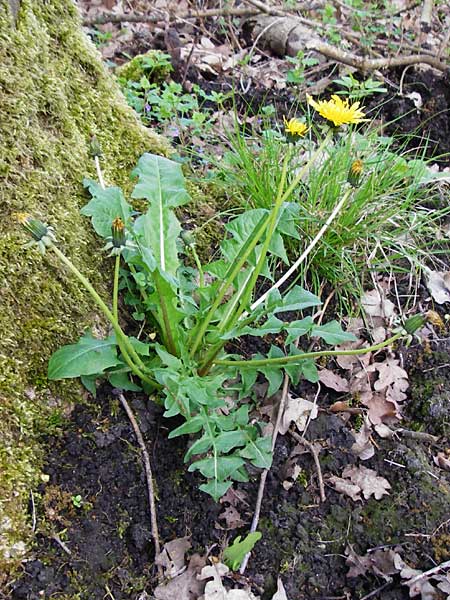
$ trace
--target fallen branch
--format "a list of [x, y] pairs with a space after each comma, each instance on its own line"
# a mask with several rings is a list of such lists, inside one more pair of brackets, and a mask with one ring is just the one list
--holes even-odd
[[[255, 8], [227, 8], [227, 7], [194, 11], [190, 10], [170, 14], [170, 20], [200, 19], [221, 16], [249, 17], [259, 15], [263, 12], [270, 15], [280, 15], [285, 16], [289, 9], [279, 9], [266, 7], [266, 10], [257, 7], [257, 0], [251, 2]], [[129, 23], [158, 23], [166, 17], [168, 13], [160, 14], [162, 15], [131, 13], [106, 13], [93, 17], [85, 17], [82, 25], [87, 26], [99, 25], [108, 23], [117, 24], [128, 22]], [[307, 7], [301, 5], [295, 10], [300, 10]]]
[[270, 15], [274, 15], [283, 16], [285, 15], [285, 11], [272, 7], [268, 6], [264, 3], [259, 0], [246, 0], [247, 3], [250, 4], [256, 8], [259, 9], [259, 12], [263, 12]]
[[306, 25], [304, 19], [290, 16], [282, 18], [264, 15], [260, 15], [249, 22], [253, 37], [257, 37], [266, 27], [276, 19], [278, 23], [261, 36], [261, 41], [275, 53], [280, 56], [296, 56], [298, 52], [308, 50], [319, 54], [333, 60], [353, 67], [366, 72], [385, 68], [400, 67], [415, 64], [426, 64], [446, 74], [450, 74], [450, 66], [435, 56], [423, 53], [385, 58], [367, 58], [341, 49], [322, 41], [315, 31], [310, 22]]
[[387, 58], [376, 58], [370, 59], [358, 56], [352, 53], [343, 51], [326, 43], [312, 41], [309, 49], [314, 50], [327, 57], [356, 68], [364, 72], [372, 71], [380, 69], [398, 67], [416, 64], [426, 64], [444, 73], [450, 73], [450, 66], [436, 58], [426, 54], [420, 54], [399, 56]]
[[[148, 452], [146, 448], [145, 442], [135, 417], [130, 407], [123, 394], [119, 390], [118, 397], [127, 415], [132, 426], [142, 453], [145, 471], [151, 518], [151, 527], [152, 535], [155, 547], [155, 555], [158, 556], [161, 552], [160, 540], [158, 530], [156, 508], [153, 479], [150, 461]], [[158, 577], [161, 582], [164, 576], [162, 566], [158, 564]]]

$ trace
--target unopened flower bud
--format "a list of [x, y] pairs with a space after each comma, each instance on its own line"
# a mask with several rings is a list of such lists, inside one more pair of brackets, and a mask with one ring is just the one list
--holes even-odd
[[90, 152], [92, 157], [100, 157], [102, 156], [102, 152], [101, 147], [95, 135], [91, 137], [89, 146]]
[[420, 329], [427, 323], [428, 319], [426, 315], [418, 314], [408, 318], [404, 323], [403, 326], [408, 334], [413, 335], [416, 331]]
[[113, 221], [111, 226], [112, 234], [112, 242], [114, 248], [120, 248], [126, 244], [125, 227], [123, 222], [120, 217], [116, 217]]
[[22, 225], [27, 232], [32, 237], [32, 241], [26, 245], [29, 246], [36, 244], [39, 248], [40, 252], [44, 254], [46, 248], [50, 247], [56, 240], [53, 227], [46, 224], [37, 219], [33, 218], [29, 213], [17, 213], [16, 216], [17, 221]]
[[353, 187], [357, 186], [360, 180], [364, 165], [361, 159], [356, 159], [351, 165], [348, 173], [347, 180]]
[[192, 232], [190, 231], [183, 230], [180, 236], [185, 245], [189, 247], [194, 246], [195, 242], [195, 238]]

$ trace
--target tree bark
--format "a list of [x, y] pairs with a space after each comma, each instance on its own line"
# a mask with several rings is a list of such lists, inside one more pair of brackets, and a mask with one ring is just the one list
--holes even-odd
[[95, 177], [95, 168], [88, 151], [91, 135], [97, 136], [104, 153], [103, 164], [106, 182], [130, 186], [129, 173], [141, 153], [148, 151], [166, 154], [169, 148], [164, 140], [141, 126], [133, 112], [127, 107], [111, 74], [106, 70], [96, 49], [82, 31], [80, 18], [73, 0], [0, 0], [0, 201], [1, 205], [0, 236], [0, 328], [2, 332], [0, 356], [0, 586], [6, 579], [8, 571], [25, 555], [31, 532], [27, 509], [31, 491], [40, 480], [39, 459], [42, 453], [36, 436], [44, 430], [52, 411], [64, 409], [79, 398], [80, 388], [74, 384], [49, 384], [46, 377], [48, 357], [62, 344], [75, 341], [84, 328], [98, 320], [90, 300], [69, 273], [59, 267], [49, 254], [42, 258], [34, 249], [24, 250], [25, 237], [13, 218], [15, 212], [27, 212], [54, 226], [59, 245], [100, 289], [104, 298], [108, 300], [108, 265], [101, 253], [99, 243], [92, 234], [88, 220], [79, 215], [79, 208], [86, 203], [82, 183], [83, 176]]

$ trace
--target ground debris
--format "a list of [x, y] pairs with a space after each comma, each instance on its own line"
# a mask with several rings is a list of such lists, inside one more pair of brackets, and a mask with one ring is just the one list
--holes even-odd
[[341, 477], [332, 476], [327, 480], [334, 486], [336, 490], [349, 496], [356, 501], [361, 499], [360, 492], [367, 501], [373, 494], [375, 499], [379, 500], [385, 495], [389, 495], [387, 490], [392, 487], [386, 479], [377, 475], [376, 471], [367, 468], [363, 466], [352, 466], [348, 465], [344, 470]]

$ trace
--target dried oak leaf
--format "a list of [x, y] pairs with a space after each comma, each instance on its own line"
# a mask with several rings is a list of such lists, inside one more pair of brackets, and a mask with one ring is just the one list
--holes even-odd
[[365, 499], [369, 498], [373, 495], [377, 500], [381, 499], [383, 495], [389, 495], [387, 490], [392, 487], [386, 479], [377, 475], [376, 471], [362, 466], [357, 467], [348, 465], [344, 470], [342, 474], [343, 477], [350, 480], [353, 484], [359, 487], [362, 492]]
[[357, 485], [353, 484], [349, 481], [345, 479], [336, 476], [332, 476], [328, 478], [328, 482], [332, 484], [337, 492], [342, 493], [350, 497], [352, 500], [357, 501], [361, 500], [360, 491], [361, 493], [361, 488]]
[[387, 400], [384, 393], [374, 393], [369, 393], [361, 394], [360, 400], [368, 409], [368, 416], [372, 424], [377, 425], [385, 421], [390, 422], [394, 420], [396, 421], [401, 419], [401, 414], [397, 406], [392, 402]]
[[369, 552], [362, 556], [358, 555], [354, 550], [352, 545], [348, 545], [345, 550], [347, 556], [346, 563], [350, 568], [347, 574], [348, 578], [364, 575], [368, 572], [384, 578], [386, 580], [390, 580], [391, 576], [397, 573], [399, 569], [395, 566], [395, 561], [400, 555], [392, 549], [379, 549], [373, 552]]
[[198, 577], [199, 580], [204, 580], [212, 578], [212, 581], [207, 581], [204, 592], [203, 600], [260, 600], [252, 592], [240, 589], [231, 590], [227, 591], [222, 582], [222, 577], [230, 571], [227, 566], [221, 563], [214, 563], [216, 564], [206, 566], [203, 568], [201, 573]]
[[216, 528], [221, 529], [230, 530], [242, 527], [247, 523], [241, 517], [241, 515], [237, 509], [234, 506], [230, 505], [225, 507], [222, 513], [218, 517], [219, 521], [225, 521], [225, 525], [224, 527], [219, 524], [216, 524]]
[[380, 294], [379, 290], [375, 289], [374, 290], [366, 291], [361, 298], [361, 305], [368, 316], [377, 317], [388, 319], [395, 315], [395, 306], [391, 301], [386, 298], [384, 293]]
[[387, 388], [389, 386], [398, 385], [402, 392], [409, 388], [408, 375], [404, 369], [399, 366], [400, 360], [388, 357], [385, 361], [371, 364], [367, 369], [367, 372], [378, 371], [378, 378], [374, 385], [375, 391], [380, 391]]
[[349, 392], [349, 382], [344, 378], [340, 376], [336, 373], [328, 369], [324, 368], [319, 372], [319, 381], [327, 387], [336, 391], [341, 392]]

